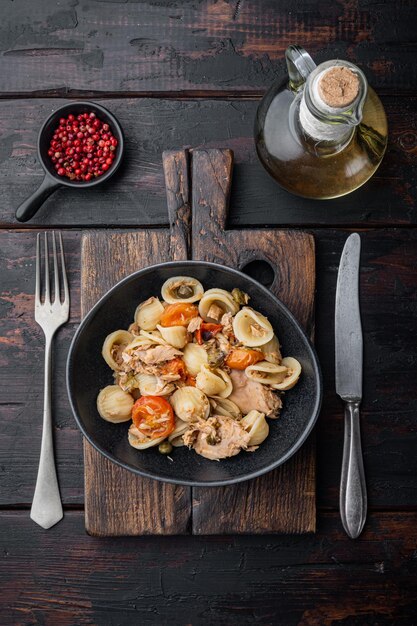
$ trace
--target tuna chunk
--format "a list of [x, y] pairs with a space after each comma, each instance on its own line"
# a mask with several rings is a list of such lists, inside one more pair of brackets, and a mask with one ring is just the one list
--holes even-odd
[[227, 335], [232, 334], [233, 332], [233, 317], [232, 313], [228, 312], [224, 314], [223, 315], [220, 323], [222, 324], [223, 328], [223, 332]]
[[146, 350], [141, 350], [137, 351], [136, 355], [143, 363], [148, 364], [156, 364], [162, 362], [171, 360], [178, 356], [182, 356], [182, 352], [181, 352], [171, 346], [160, 345], [153, 347]]
[[201, 317], [197, 316], [197, 317], [191, 319], [187, 328], [188, 333], [193, 333], [200, 328], [201, 324], [203, 323], [203, 321]]
[[217, 323], [220, 320], [223, 314], [223, 309], [216, 304], [214, 302], [210, 307], [207, 312], [207, 318], [214, 319]]
[[244, 371], [234, 370], [229, 371], [233, 386], [232, 394], [227, 398], [238, 406], [244, 415], [253, 409], [263, 413], [268, 417], [277, 417], [282, 406], [282, 402], [279, 396], [264, 385], [258, 382], [248, 379]]
[[237, 455], [242, 449], [247, 450], [250, 436], [237, 421], [229, 417], [215, 415], [206, 420], [201, 420], [197, 423], [193, 423], [183, 436], [184, 443], [205, 458], [212, 460], [217, 460]]
[[119, 366], [123, 366], [123, 358], [122, 353], [126, 346], [122, 344], [114, 344], [111, 350], [111, 355], [114, 360]]

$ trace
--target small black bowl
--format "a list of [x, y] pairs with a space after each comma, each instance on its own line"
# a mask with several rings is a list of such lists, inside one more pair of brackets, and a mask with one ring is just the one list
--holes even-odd
[[[45, 120], [39, 132], [37, 147], [39, 160], [45, 172], [45, 177], [39, 188], [19, 206], [16, 212], [16, 219], [21, 222], [25, 222], [31, 219], [51, 193], [61, 186], [76, 188], [88, 188], [96, 186], [110, 178], [117, 170], [121, 162], [124, 151], [124, 138], [122, 128], [113, 114], [101, 105], [87, 101], [68, 103], [60, 107]], [[77, 115], [86, 112], [94, 112], [101, 121], [109, 124], [111, 130], [118, 142], [115, 158], [110, 168], [102, 175], [90, 181], [73, 181], [58, 175], [48, 154], [51, 139], [59, 123], [59, 119], [71, 113]]]
[[[67, 364], [67, 387], [72, 410], [79, 428], [91, 444], [108, 459], [137, 474], [167, 482], [186, 485], [214, 486], [232, 484], [256, 477], [277, 467], [289, 459], [303, 444], [315, 424], [321, 406], [322, 386], [320, 370], [315, 352], [304, 332], [292, 314], [271, 292], [251, 278], [236, 270], [212, 263], [196, 261], [185, 261], [160, 264], [143, 269], [125, 278], [106, 293], [81, 322], [70, 347]], [[153, 295], [158, 295], [165, 280], [176, 275], [188, 275], [199, 279], [205, 288], [219, 287], [230, 290], [236, 286], [251, 296], [251, 305], [269, 318], [282, 344], [282, 354], [297, 358], [302, 366], [302, 374], [297, 385], [285, 394], [283, 411], [277, 420], [269, 420], [270, 432], [268, 437], [254, 453], [245, 453], [217, 462], [208, 460], [185, 448], [175, 448], [172, 454], [173, 462], [155, 448], [139, 451], [129, 445], [127, 435], [130, 423], [112, 424], [101, 419], [96, 409], [96, 399], [100, 389], [112, 383], [112, 373], [100, 354], [106, 334], [118, 329], [126, 329], [132, 321], [137, 304]]]

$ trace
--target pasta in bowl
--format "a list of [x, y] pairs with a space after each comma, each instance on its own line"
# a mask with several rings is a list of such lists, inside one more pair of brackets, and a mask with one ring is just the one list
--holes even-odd
[[[106, 387], [98, 393], [97, 408], [100, 418], [117, 424], [131, 419], [128, 435], [129, 444], [140, 451], [156, 446], [161, 454], [170, 454], [175, 450], [170, 438], [174, 432], [176, 447], [186, 446], [209, 460], [219, 460], [234, 456], [243, 451], [255, 452], [270, 433], [267, 418], [276, 420], [282, 407], [282, 393], [296, 385], [302, 372], [301, 364], [293, 357], [282, 358], [279, 340], [267, 316], [249, 306], [250, 296], [236, 287], [231, 292], [218, 287], [205, 290], [201, 282], [191, 276], [173, 276], [163, 283], [160, 295], [152, 296], [137, 306], [133, 320], [128, 329], [112, 331], [103, 341], [102, 356], [113, 371], [115, 385]], [[274, 362], [265, 359], [272, 351], [275, 355]], [[270, 346], [265, 354], [262, 346]]]
[[234, 483], [257, 476], [286, 461], [302, 444], [317, 418], [321, 397], [320, 373], [313, 348], [292, 315], [268, 290], [238, 271], [205, 262], [174, 262], [146, 268], [128, 277], [111, 289], [84, 319], [73, 340], [68, 358], [67, 375], [69, 395], [74, 415], [84, 435], [105, 456], [133, 472], [170, 482], [191, 485], [217, 485]]

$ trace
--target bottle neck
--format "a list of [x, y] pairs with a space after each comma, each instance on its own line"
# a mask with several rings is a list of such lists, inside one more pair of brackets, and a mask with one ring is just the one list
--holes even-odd
[[319, 66], [311, 73], [304, 88], [300, 104], [299, 115], [299, 123], [306, 137], [324, 146], [326, 151], [334, 152], [342, 149], [350, 140], [355, 128], [361, 121], [363, 104], [366, 98], [367, 88], [366, 80], [362, 72], [355, 66], [346, 62], [330, 61]]
[[316, 116], [311, 110], [308, 105], [304, 93], [300, 104], [299, 121], [304, 133], [310, 138], [318, 142], [325, 142], [328, 144], [345, 144], [350, 138], [354, 129], [352, 127], [342, 124], [333, 124]]

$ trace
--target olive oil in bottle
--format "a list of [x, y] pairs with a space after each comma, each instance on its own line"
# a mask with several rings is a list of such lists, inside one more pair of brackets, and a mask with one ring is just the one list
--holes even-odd
[[258, 108], [255, 124], [255, 138], [258, 155], [263, 165], [282, 187], [295, 194], [309, 198], [322, 199], [333, 198], [350, 193], [366, 182], [376, 171], [385, 153], [387, 142], [387, 122], [383, 107], [377, 95], [368, 85], [364, 74], [358, 67], [346, 61], [332, 60], [316, 66], [306, 51], [297, 46], [290, 46], [286, 52], [289, 80], [279, 86], [274, 85], [265, 95]]

